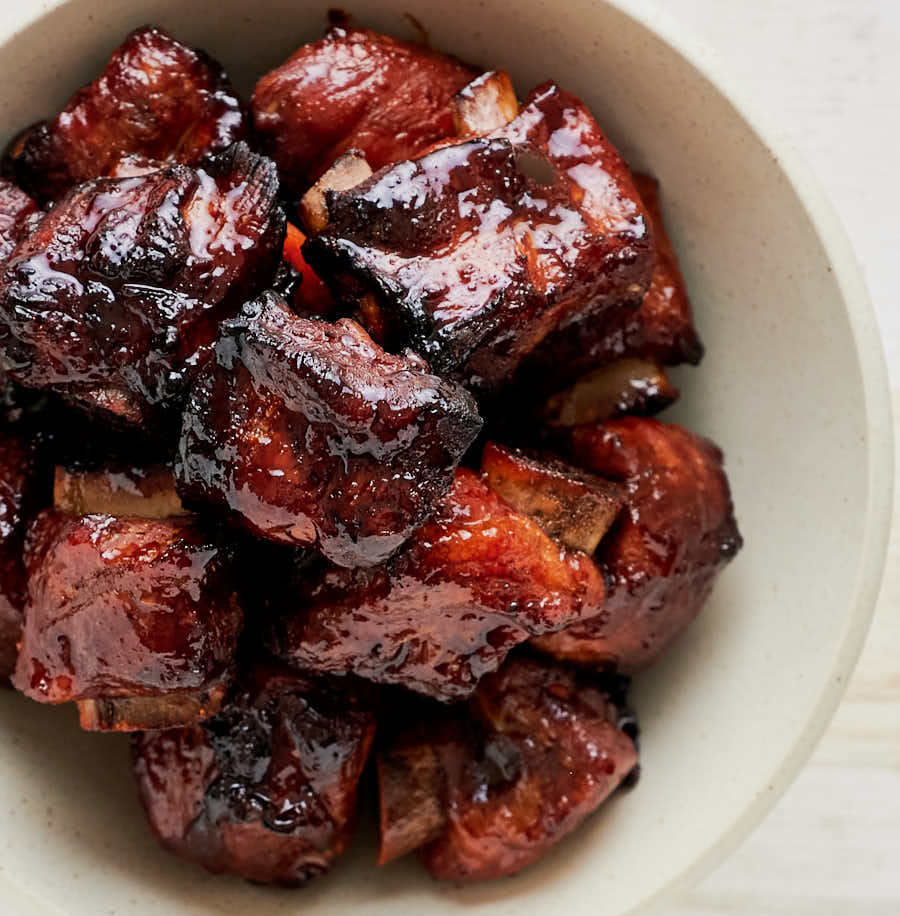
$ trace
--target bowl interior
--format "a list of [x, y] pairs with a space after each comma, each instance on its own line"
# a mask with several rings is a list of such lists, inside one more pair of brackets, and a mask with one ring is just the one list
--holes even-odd
[[[424, 0], [354, 0], [356, 21], [397, 34], [413, 35], [406, 11], [424, 23], [434, 45], [512, 73], [520, 95], [550, 76], [583, 97], [632, 164], [654, 172], [662, 181], [664, 209], [692, 295], [708, 355], [699, 369], [678, 372], [684, 399], [671, 415], [722, 444], [746, 547], [720, 581], [703, 615], [662, 662], [637, 681], [636, 700], [642, 723], [643, 776], [636, 790], [616, 798], [536, 867], [511, 880], [462, 889], [436, 885], [410, 861], [377, 871], [365, 824], [351, 852], [330, 876], [302, 892], [277, 892], [206, 874], [161, 852], [146, 829], [129, 774], [126, 738], [81, 734], [73, 710], [43, 708], [6, 693], [0, 699], [0, 779], [5, 787], [0, 909], [33, 913], [202, 914], [302, 911], [310, 916], [359, 909], [370, 914], [520, 911], [615, 914], [640, 909], [673, 885], [697, 875], [767, 809], [810, 749], [835, 703], [862, 639], [877, 584], [887, 520], [890, 431], [880, 354], [849, 256], [809, 210], [807, 191], [789, 179], [779, 159], [720, 90], [655, 31], [611, 5], [587, 0], [533, 0], [515, 5], [469, 0], [433, 6]], [[128, 30], [148, 20], [219, 57], [244, 91], [298, 45], [321, 34], [325, 7], [286, 0], [221, 0], [214, 7], [175, 0], [73, 0], [46, 12], [6, 39], [0, 58], [0, 138], [57, 109], [73, 89], [91, 77]]]

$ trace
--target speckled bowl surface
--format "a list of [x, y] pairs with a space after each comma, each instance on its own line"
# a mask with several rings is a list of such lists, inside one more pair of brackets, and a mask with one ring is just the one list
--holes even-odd
[[[461, 889], [435, 884], [410, 860], [379, 871], [373, 863], [371, 828], [364, 825], [350, 855], [325, 879], [300, 892], [275, 891], [209, 875], [162, 852], [147, 830], [133, 790], [125, 738], [80, 734], [73, 709], [40, 707], [8, 692], [0, 696], [0, 781], [4, 789], [0, 836], [0, 913], [78, 916], [224, 916], [302, 911], [307, 916], [331, 914], [587, 914], [609, 916], [650, 911], [710, 869], [762, 818], [807, 758], [837, 704], [865, 636], [880, 579], [891, 503], [891, 423], [880, 343], [856, 264], [838, 223], [808, 174], [778, 135], [762, 128], [727, 85], [720, 66], [652, 6], [587, 0], [461, 0], [440, 4], [419, 0], [358, 1], [351, 8], [360, 23], [408, 35], [407, 11], [423, 22], [436, 46], [512, 72], [520, 95], [550, 76], [582, 96], [632, 163], [662, 179], [664, 208], [694, 300], [707, 355], [700, 368], [678, 373], [684, 399], [671, 414], [723, 445], [746, 547], [721, 579], [703, 615], [663, 661], [637, 681], [636, 702], [643, 725], [643, 776], [635, 791], [618, 796], [535, 867], [512, 879]], [[153, 21], [218, 57], [245, 91], [260, 74], [322, 30], [325, 7], [288, 0], [226, 0], [202, 4], [173, 0], [75, 0], [8, 4], [0, 15], [0, 138], [51, 112], [92, 75], [128, 30]]]

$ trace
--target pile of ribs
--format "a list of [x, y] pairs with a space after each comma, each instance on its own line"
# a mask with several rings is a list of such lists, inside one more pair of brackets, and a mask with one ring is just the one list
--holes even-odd
[[433, 877], [461, 883], [510, 875], [529, 865], [637, 776], [637, 725], [626, 694], [630, 678], [657, 660], [699, 612], [719, 573], [741, 546], [720, 450], [706, 439], [653, 415], [679, 397], [666, 367], [700, 361], [702, 348], [652, 176], [633, 174], [580, 99], [549, 81], [518, 97], [507, 72], [481, 69], [423, 46], [336, 21], [325, 35], [261, 77], [248, 101], [240, 98], [219, 63], [155, 27], [137, 29], [60, 112], [21, 131], [3, 153], [0, 199], [0, 677], [39, 704], [74, 703], [84, 730], [131, 732], [137, 788], [154, 835], [178, 856], [254, 881], [298, 887], [326, 871], [352, 840], [363, 780], [377, 781], [380, 865], [415, 851]]

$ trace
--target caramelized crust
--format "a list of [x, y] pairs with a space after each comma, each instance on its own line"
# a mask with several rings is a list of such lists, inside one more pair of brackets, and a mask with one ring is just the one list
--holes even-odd
[[397, 684], [448, 702], [471, 694], [482, 675], [497, 668], [511, 648], [532, 634], [551, 632], [600, 608], [603, 598], [603, 580], [587, 555], [562, 549], [531, 519], [514, 511], [469, 470], [459, 469], [449, 494], [438, 502], [434, 516], [414, 534], [404, 551], [383, 566], [357, 570], [329, 569], [310, 576], [305, 583], [285, 596], [281, 618], [274, 623], [270, 638], [273, 649], [288, 662], [308, 670], [337, 673], [352, 672], [373, 681]]
[[341, 155], [352, 148], [360, 150], [374, 169], [421, 154], [436, 141], [455, 135], [451, 98], [478, 73], [450, 56], [364, 29], [339, 27], [331, 29], [323, 40], [301, 46], [284, 64], [264, 75], [257, 84], [251, 102], [254, 125], [264, 147], [278, 165], [285, 186], [299, 196]]
[[269, 281], [278, 263], [284, 230], [284, 217], [276, 201], [278, 183], [274, 165], [239, 143], [204, 171], [177, 165], [137, 178], [91, 180], [72, 191], [41, 219], [34, 232], [15, 249], [0, 278], [0, 321], [8, 333], [0, 347], [11, 377], [25, 386], [55, 390], [77, 402], [136, 427], [179, 405], [186, 380], [208, 353], [218, 322]]
[[437, 149], [412, 162], [400, 162], [345, 192], [328, 192], [329, 222], [323, 233], [306, 244], [305, 255], [324, 277], [335, 273], [341, 294], [357, 304], [367, 326], [384, 327], [389, 345], [410, 344], [439, 372], [451, 374], [475, 390], [489, 390], [509, 381], [517, 365], [555, 326], [589, 316], [596, 321], [612, 304], [638, 305], [650, 282], [653, 253], [644, 211], [624, 163], [581, 102], [550, 83], [535, 89], [519, 116], [491, 136]]
[[56, 200], [71, 187], [86, 180], [108, 175], [122, 156], [133, 153], [155, 160], [191, 164], [243, 138], [247, 132], [242, 108], [222, 67], [204, 53], [184, 46], [161, 29], [147, 26], [134, 31], [111, 57], [100, 77], [74, 94], [61, 113], [49, 122], [39, 122], [14, 141], [5, 153], [4, 167], [22, 186], [43, 201]]
[[[24, 629], [14, 685], [29, 697], [43, 703], [104, 699], [175, 696], [212, 690], [228, 682], [233, 670], [233, 658], [242, 622], [224, 551], [196, 522], [186, 519], [159, 521], [103, 515], [69, 516], [45, 509], [29, 528], [25, 558], [29, 586]], [[143, 723], [120, 723], [118, 727], [142, 727]]]
[[358, 784], [376, 728], [372, 706], [351, 683], [312, 679], [278, 667], [258, 664], [243, 676], [222, 713], [200, 725], [134, 736], [133, 757], [140, 796], [154, 833], [169, 850], [214, 872], [229, 872], [255, 882], [298, 886], [325, 872], [348, 845], [354, 828]]
[[35, 503], [41, 503], [46, 496], [43, 477], [39, 463], [39, 449], [35, 438], [20, 430], [4, 429], [0, 434], [0, 681], [5, 681], [12, 673], [16, 665], [17, 647], [21, 634], [26, 593], [26, 577], [22, 557], [26, 523]]
[[[620, 726], [621, 714], [600, 682], [563, 666], [522, 657], [508, 660], [497, 673], [485, 676], [466, 708], [457, 708], [444, 720], [432, 719], [394, 740], [379, 756], [381, 827], [379, 861], [383, 863], [417, 846], [419, 837], [437, 837], [420, 848], [420, 858], [435, 878], [459, 882], [493, 879], [515, 873], [533, 862], [601, 805], [638, 764], [634, 740]], [[409, 777], [405, 783], [398, 777], [402, 772]]]
[[356, 323], [345, 319], [334, 325], [294, 316], [279, 297], [271, 293], [248, 305], [240, 317], [223, 325], [215, 356], [192, 391], [185, 414], [177, 472], [179, 489], [186, 502], [219, 507], [256, 535], [298, 546], [312, 546], [340, 566], [374, 565], [392, 555], [431, 512], [435, 501], [449, 489], [455, 467], [481, 427], [474, 400], [464, 390], [431, 374], [419, 359], [385, 354]]
[[560, 658], [631, 672], [651, 664], [698, 613], [722, 569], [742, 546], [720, 452], [714, 445], [676, 425], [649, 419], [627, 417], [600, 425], [579, 428], [572, 432], [571, 449], [574, 462], [596, 473], [622, 482], [626, 490], [627, 510], [600, 547], [597, 558], [606, 575], [609, 590], [602, 614], [580, 621], [561, 632], [537, 638], [532, 644]]
[[530, 359], [522, 374], [522, 381], [539, 388], [545, 386], [547, 378], [556, 378], [560, 384], [572, 381], [595, 367], [628, 357], [651, 360], [663, 365], [696, 364], [702, 359], [703, 347], [694, 325], [691, 306], [673, 247], [663, 224], [656, 178], [636, 172], [632, 177], [649, 216], [655, 243], [655, 262], [650, 285], [638, 310], [629, 302], [621, 302], [600, 317], [588, 314], [560, 328], [546, 340]]

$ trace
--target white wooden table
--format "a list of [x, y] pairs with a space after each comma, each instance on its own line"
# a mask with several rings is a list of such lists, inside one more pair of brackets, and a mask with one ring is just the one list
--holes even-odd
[[[735, 77], [776, 118], [808, 158], [842, 216], [863, 267], [883, 333], [894, 395], [895, 424], [900, 427], [900, 114], [900, 0], [755, 0], [737, 3], [720, 0], [661, 0], [669, 11], [720, 52]], [[895, 498], [895, 529], [875, 622], [856, 673], [834, 721], [810, 763], [764, 823], [732, 858], [688, 895], [668, 916], [898, 916], [900, 912], [900, 512]]]

